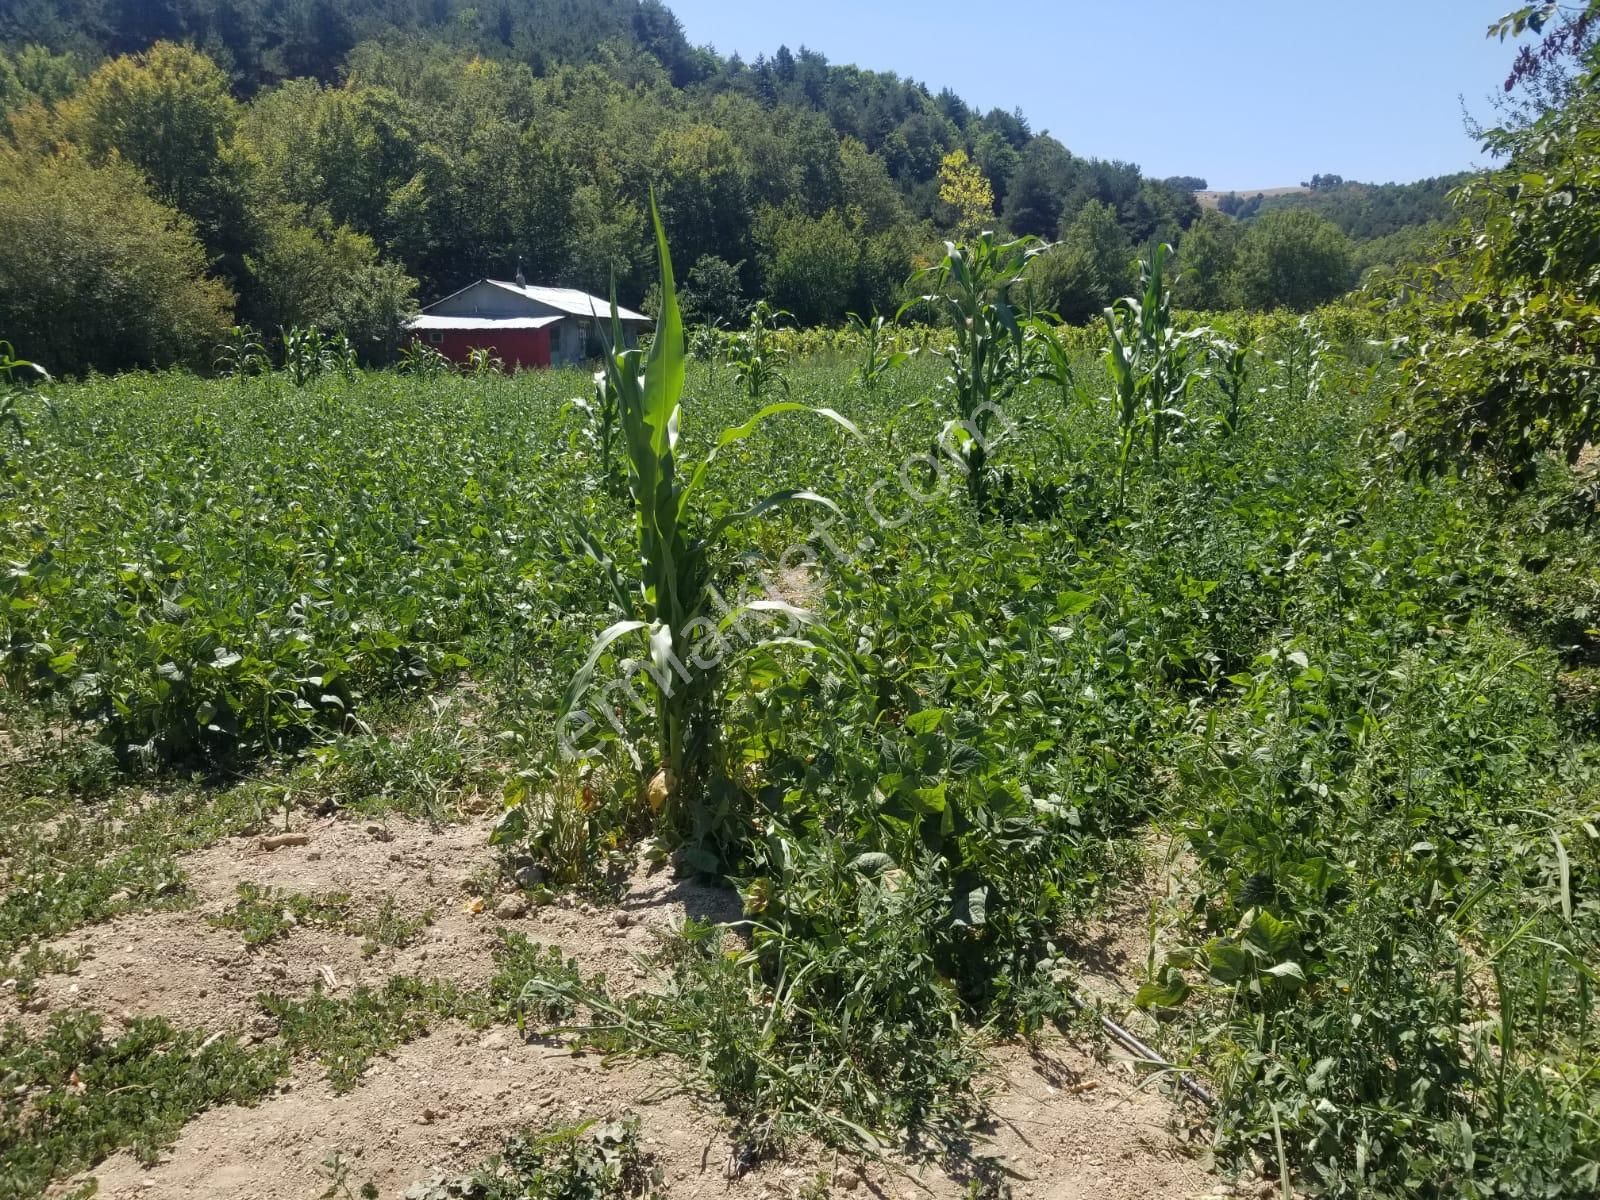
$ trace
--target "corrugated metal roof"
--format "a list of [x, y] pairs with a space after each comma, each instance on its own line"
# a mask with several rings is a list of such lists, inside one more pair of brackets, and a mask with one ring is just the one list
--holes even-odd
[[[491, 279], [485, 281], [495, 286], [573, 315], [609, 319], [611, 310], [610, 301], [575, 289], [532, 286], [520, 286], [515, 283]], [[651, 318], [619, 305], [618, 314], [622, 320], [649, 323]]]
[[407, 329], [414, 330], [500, 331], [543, 329], [567, 318], [560, 315], [535, 317], [497, 318], [438, 316], [423, 314], [407, 322]]

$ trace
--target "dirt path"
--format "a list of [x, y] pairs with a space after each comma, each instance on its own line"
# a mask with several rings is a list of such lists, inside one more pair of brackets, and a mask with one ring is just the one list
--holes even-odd
[[[516, 918], [470, 902], [493, 864], [485, 825], [433, 828], [402, 821], [366, 826], [331, 819], [305, 827], [309, 844], [265, 852], [254, 838], [228, 840], [183, 861], [199, 902], [189, 911], [134, 915], [81, 931], [54, 944], [84, 956], [76, 975], [47, 977], [26, 1013], [0, 999], [0, 1017], [39, 1026], [55, 1008], [82, 1007], [98, 1011], [112, 1027], [136, 1015], [164, 1015], [180, 1025], [235, 1031], [247, 1041], [271, 1038], [255, 998], [262, 990], [299, 997], [318, 983], [335, 996], [403, 973], [480, 986], [492, 976], [497, 927], [513, 929], [578, 959], [585, 973], [602, 971], [623, 991], [645, 980], [634, 958], [654, 945], [651, 931], [690, 916], [731, 920], [739, 911], [732, 894], [658, 875], [634, 879], [618, 908], [548, 906]], [[374, 1062], [355, 1091], [335, 1096], [316, 1063], [300, 1063], [282, 1091], [253, 1109], [222, 1107], [193, 1119], [158, 1165], [148, 1170], [124, 1153], [96, 1169], [102, 1196], [151, 1199], [282, 1200], [320, 1197], [329, 1185], [321, 1166], [337, 1150], [349, 1164], [352, 1191], [370, 1178], [383, 1197], [400, 1197], [411, 1183], [442, 1171], [471, 1168], [517, 1130], [636, 1111], [672, 1195], [795, 1196], [821, 1172], [838, 1189], [904, 1200], [960, 1197], [964, 1183], [930, 1167], [913, 1178], [801, 1154], [791, 1162], [769, 1162], [732, 1183], [723, 1174], [730, 1146], [713, 1106], [675, 1091], [670, 1062], [603, 1066], [599, 1058], [521, 1041], [509, 1027], [479, 1031], [454, 1021]], [[1010, 1045], [994, 1051], [992, 1123], [978, 1151], [1004, 1163], [1013, 1195], [1031, 1200], [1115, 1200], [1206, 1195], [1214, 1183], [1172, 1131], [1174, 1109], [1165, 1096], [1140, 1088], [1126, 1065], [1099, 1063], [1056, 1039], [1037, 1052]], [[206, 920], [232, 907], [241, 882], [302, 893], [346, 892], [367, 910], [390, 896], [398, 913], [432, 920], [406, 948], [363, 953], [361, 938], [331, 929], [303, 926], [265, 947], [246, 949], [239, 934]]]

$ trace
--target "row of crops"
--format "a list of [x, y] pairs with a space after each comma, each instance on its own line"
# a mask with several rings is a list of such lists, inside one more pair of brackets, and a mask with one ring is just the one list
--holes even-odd
[[[1151, 955], [1132, 1022], [1208, 1085], [1219, 1158], [1335, 1195], [1559, 1195], [1595, 1189], [1600, 1159], [1593, 963], [1599, 934], [1593, 546], [1561, 463], [1515, 500], [1404, 473], [1373, 426], [1396, 379], [1388, 354], [1335, 316], [1227, 331], [1177, 327], [1154, 263], [1143, 296], [1118, 310], [1110, 353], [1027, 329], [995, 297], [1017, 248], [978, 242], [936, 277], [960, 333], [939, 355], [861, 333], [824, 356], [785, 355], [781, 338], [738, 361], [622, 358], [601, 385], [582, 373], [131, 375], [51, 389], [53, 405], [22, 404], [0, 495], [0, 640], [8, 706], [87, 720], [133, 775], [216, 767], [264, 769], [356, 733], [375, 703], [474, 683], [490, 699], [506, 785], [506, 852], [578, 887], [602, 887], [618, 852], [647, 840], [738, 886], [756, 929], [748, 957], [685, 951], [674, 1009], [630, 1015], [675, 1030], [756, 1152], [803, 1133], [860, 1149], [868, 1138], [955, 1129], [978, 1109], [972, 1031], [1026, 1032], [1072, 1016], [1072, 938], [1150, 855], [1172, 860], [1179, 887], [1153, 910]], [[676, 683], [664, 653], [709, 664]], [[577, 759], [564, 721], [589, 714]], [[675, 443], [665, 431], [683, 372]]]

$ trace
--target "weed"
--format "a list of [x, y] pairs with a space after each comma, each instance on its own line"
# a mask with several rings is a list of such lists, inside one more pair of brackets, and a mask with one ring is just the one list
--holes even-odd
[[135, 1019], [116, 1040], [107, 1040], [97, 1015], [70, 1012], [53, 1014], [45, 1032], [33, 1039], [15, 1024], [0, 1033], [0, 1192], [8, 1196], [42, 1197], [51, 1182], [88, 1168], [121, 1149], [128, 1149], [148, 1165], [190, 1117], [219, 1104], [251, 1105], [272, 1090], [288, 1066], [279, 1050], [244, 1050], [232, 1039], [179, 1030], [161, 1019]]
[[[481, 992], [461, 988], [452, 981], [404, 976], [390, 977], [380, 989], [361, 985], [345, 997], [330, 997], [319, 983], [310, 995], [298, 1000], [265, 993], [256, 998], [265, 1013], [276, 1021], [279, 1035], [291, 1053], [316, 1057], [327, 1070], [327, 1078], [337, 1093], [353, 1090], [375, 1058], [427, 1034], [439, 1022], [462, 1019], [480, 1027], [496, 1020], [512, 1020], [525, 1029], [528, 1018], [552, 1018], [556, 1013], [529, 983], [531, 979], [548, 980], [566, 987], [580, 981], [574, 963], [517, 935], [502, 932], [495, 951], [498, 973]], [[589, 982], [603, 987], [603, 977]]]
[[342, 1150], [334, 1148], [320, 1166], [321, 1175], [328, 1180], [328, 1188], [320, 1195], [319, 1200], [359, 1200], [377, 1200], [379, 1192], [375, 1184], [369, 1180], [353, 1192], [350, 1186], [350, 1178], [354, 1165], [344, 1155]]
[[497, 1017], [513, 1019], [524, 1036], [539, 1031], [529, 1026], [547, 1026], [571, 1020], [578, 1012], [568, 994], [585, 987], [602, 993], [606, 984], [603, 976], [583, 977], [575, 959], [564, 956], [557, 946], [542, 947], [519, 934], [501, 932], [501, 945], [496, 950], [497, 972], [488, 989], [488, 1001]]
[[384, 948], [402, 949], [413, 943], [419, 933], [433, 923], [434, 915], [430, 909], [415, 917], [403, 916], [394, 896], [384, 896], [374, 914], [345, 923], [347, 932], [364, 939], [362, 950], [364, 956], [371, 957]]
[[462, 703], [436, 698], [406, 711], [399, 729], [358, 734], [312, 750], [308, 770], [294, 784], [299, 803], [327, 811], [341, 810], [369, 818], [395, 814], [437, 822], [456, 820], [486, 779], [484, 746], [473, 737]]
[[132, 910], [178, 907], [192, 902], [176, 856], [230, 834], [254, 829], [258, 814], [241, 792], [209, 796], [198, 790], [185, 790], [151, 802], [124, 798], [90, 817], [70, 812], [49, 825], [0, 820], [8, 835], [7, 853], [0, 866], [0, 956], [10, 956], [29, 943]]
[[537, 1134], [525, 1133], [507, 1140], [500, 1152], [467, 1176], [439, 1176], [406, 1189], [405, 1200], [621, 1200], [625, 1197], [639, 1197], [661, 1189], [661, 1173], [640, 1145], [638, 1117], [630, 1115], [608, 1122], [587, 1121]]
[[298, 926], [317, 925], [336, 928], [342, 927], [349, 919], [353, 899], [347, 894], [337, 893], [309, 896], [243, 883], [238, 885], [238, 901], [232, 911], [208, 918], [214, 926], [239, 931], [246, 946], [254, 948], [276, 941]]
[[0, 963], [0, 976], [6, 977], [0, 990], [11, 989], [19, 1001], [25, 1003], [33, 996], [40, 976], [48, 974], [75, 974], [81, 964], [80, 954], [35, 945], [29, 946], [18, 956], [7, 962]]
[[268, 993], [257, 997], [262, 1010], [278, 1022], [278, 1033], [292, 1053], [314, 1055], [326, 1069], [329, 1082], [337, 1093], [352, 1091], [374, 1058], [426, 1034], [439, 1021], [465, 1017], [477, 1011], [473, 998], [448, 982], [394, 975], [378, 990], [361, 984], [345, 998], [330, 997], [319, 983], [311, 995], [301, 1000], [290, 1000]]
[[[802, 1132], [865, 1154], [878, 1154], [898, 1136], [956, 1124], [972, 1113], [974, 1052], [961, 1036], [950, 1000], [933, 982], [908, 979], [901, 945], [861, 943], [819, 955], [820, 947], [774, 935], [766, 952], [729, 947], [722, 927], [691, 922], [667, 938], [653, 960], [660, 974], [657, 988], [618, 1002], [605, 992], [602, 982], [536, 973], [525, 986], [554, 1012], [585, 1011], [590, 1022], [556, 1027], [608, 1053], [670, 1054], [695, 1083], [716, 1095], [733, 1120], [740, 1156], [747, 1160], [772, 1152]], [[911, 926], [891, 919], [875, 927], [880, 935], [917, 937]]]
[[633, 864], [631, 838], [648, 830], [648, 806], [640, 801], [634, 783], [602, 770], [580, 771], [565, 763], [546, 781], [531, 771], [520, 773], [509, 782], [504, 795], [508, 811], [491, 836], [491, 843], [504, 847], [513, 863], [510, 874], [520, 885], [540, 888], [545, 898], [558, 891], [575, 890], [613, 895]]

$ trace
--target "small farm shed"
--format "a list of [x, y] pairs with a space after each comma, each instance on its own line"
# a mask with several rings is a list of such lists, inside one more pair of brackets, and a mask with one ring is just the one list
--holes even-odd
[[[415, 339], [423, 342], [453, 361], [464, 364], [473, 350], [486, 349], [510, 367], [543, 367], [580, 364], [602, 353], [610, 335], [610, 302], [579, 290], [526, 285], [520, 278], [515, 283], [484, 278], [428, 306], [406, 326]], [[641, 313], [618, 306], [626, 344], [635, 345], [638, 333], [651, 327], [652, 321]]]

